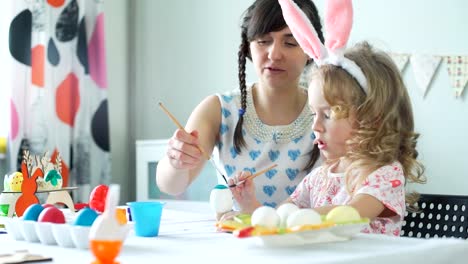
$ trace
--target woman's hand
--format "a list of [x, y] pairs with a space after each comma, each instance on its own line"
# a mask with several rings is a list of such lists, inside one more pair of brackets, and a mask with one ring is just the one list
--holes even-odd
[[239, 173], [228, 181], [228, 185], [237, 184], [235, 187], [231, 187], [230, 189], [232, 193], [234, 198], [237, 202], [240, 208], [242, 213], [246, 213], [250, 214], [257, 208], [261, 205], [256, 198], [255, 193], [255, 186], [252, 179], [247, 178], [252, 175], [250, 174], [252, 173], [245, 171]]
[[193, 131], [190, 133], [185, 132], [187, 131], [178, 128], [170, 139], [168, 143], [168, 148], [166, 153], [169, 161], [172, 166], [177, 169], [193, 169], [199, 165], [203, 158], [202, 154], [199, 147], [198, 136], [198, 131]]

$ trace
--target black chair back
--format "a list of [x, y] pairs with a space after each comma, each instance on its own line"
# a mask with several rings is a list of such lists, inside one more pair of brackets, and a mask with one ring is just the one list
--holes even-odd
[[441, 237], [451, 237], [467, 239], [468, 237], [468, 196], [443, 195], [427, 194], [421, 194], [420, 199], [418, 202], [419, 209], [418, 213], [406, 212], [404, 219], [401, 236], [422, 238]]

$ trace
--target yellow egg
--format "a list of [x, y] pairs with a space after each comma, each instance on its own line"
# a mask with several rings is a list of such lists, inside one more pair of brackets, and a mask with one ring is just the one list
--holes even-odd
[[339, 206], [334, 208], [326, 215], [326, 219], [327, 221], [331, 221], [335, 223], [347, 223], [357, 221], [359, 221], [361, 218], [359, 213], [354, 207], [350, 206]]
[[0, 137], [0, 154], [6, 154], [7, 146], [7, 141], [5, 137]]
[[22, 173], [18, 172], [15, 172], [11, 178], [10, 181], [10, 187], [11, 191], [21, 192], [22, 181], [23, 183], [23, 177]]

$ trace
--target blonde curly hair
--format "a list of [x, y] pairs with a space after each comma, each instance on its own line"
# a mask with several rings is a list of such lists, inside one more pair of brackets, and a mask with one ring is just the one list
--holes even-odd
[[[323, 82], [323, 89], [324, 97], [331, 107], [333, 119], [348, 118], [352, 114], [355, 119], [355, 130], [351, 138], [347, 141], [348, 151], [345, 158], [352, 162], [345, 173], [348, 191], [352, 194], [355, 189], [365, 180], [370, 173], [397, 160], [402, 164], [407, 183], [425, 183], [424, 166], [416, 159], [418, 155], [416, 148], [417, 141], [419, 134], [414, 132], [414, 123], [411, 102], [400, 73], [393, 61], [386, 53], [375, 49], [368, 42], [362, 42], [345, 51], [345, 56], [353, 61], [360, 67], [367, 79], [368, 88], [365, 93], [357, 81], [348, 73], [340, 67], [332, 65], [324, 65], [312, 70], [312, 76], [320, 78]], [[417, 201], [419, 195], [414, 192], [406, 195], [406, 202], [411, 205]]]

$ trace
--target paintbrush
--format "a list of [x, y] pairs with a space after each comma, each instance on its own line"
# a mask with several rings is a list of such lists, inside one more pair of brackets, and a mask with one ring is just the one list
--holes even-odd
[[[204, 157], [211, 162], [212, 165], [216, 170], [222, 177], [226, 183], [227, 184], [228, 184], [227, 180], [223, 173], [221, 172], [212, 159], [201, 147], [202, 146], [197, 146], [197, 147]], [[170, 113], [168, 109], [160, 102], [159, 103], [160, 108], [169, 116], [169, 117], [176, 125], [178, 128], [184, 131], [185, 131], [184, 127], [178, 121], [172, 113]]]
[[277, 164], [273, 164], [273, 165], [267, 168], [260, 171], [249, 176], [244, 180], [238, 182], [227, 186], [230, 188], [235, 187], [240, 184], [244, 183], [246, 180], [255, 178], [256, 177], [264, 173], [265, 173], [274, 168], [278, 165]]

